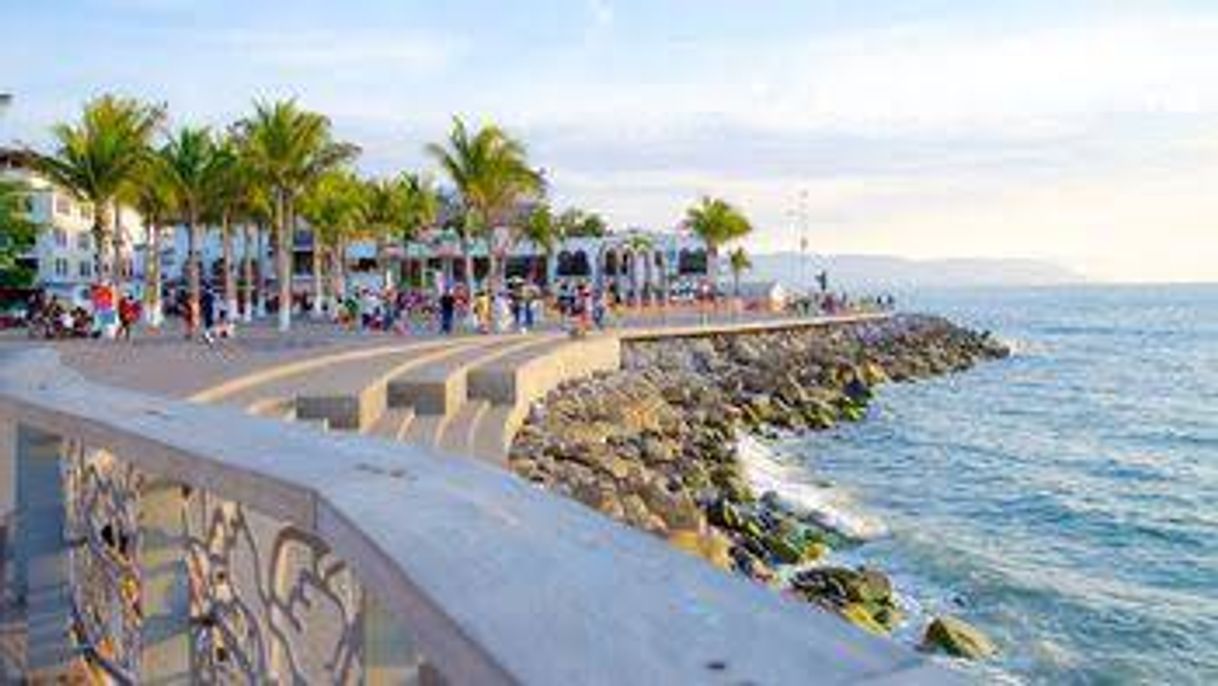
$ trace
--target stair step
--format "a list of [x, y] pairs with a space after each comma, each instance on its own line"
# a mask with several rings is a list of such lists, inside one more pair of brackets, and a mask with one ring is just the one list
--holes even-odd
[[481, 418], [491, 407], [491, 402], [480, 399], [474, 399], [468, 401], [456, 412], [443, 430], [437, 445], [441, 450], [451, 453], [469, 456], [473, 455], [473, 439]]
[[399, 441], [404, 439], [415, 419], [415, 410], [411, 407], [392, 407], [387, 409], [377, 421], [370, 428], [367, 434]]

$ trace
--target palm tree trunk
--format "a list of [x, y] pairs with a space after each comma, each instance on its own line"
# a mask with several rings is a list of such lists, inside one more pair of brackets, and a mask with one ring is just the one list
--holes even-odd
[[255, 314], [259, 319], [267, 317], [267, 310], [268, 278], [270, 271], [267, 259], [270, 243], [273, 238], [272, 230], [260, 224], [257, 228], [256, 234], [257, 238], [256, 271]]
[[323, 250], [318, 231], [314, 228], [312, 243], [312, 276], [314, 296], [312, 306], [312, 315], [313, 319], [319, 319], [323, 316], [325, 295], [325, 289], [323, 281]]
[[275, 220], [275, 231], [276, 253], [275, 258], [279, 295], [278, 326], [279, 331], [286, 332], [290, 330], [291, 324], [292, 293], [291, 280], [291, 266], [290, 261], [292, 240], [290, 234], [287, 201], [283, 190], [277, 190], [276, 195]]
[[107, 253], [109, 246], [104, 220], [99, 214], [95, 214], [94, 221], [91, 229], [94, 251], [94, 259], [93, 272], [95, 281], [104, 283], [108, 281], [107, 266]]
[[115, 286], [116, 291], [121, 290], [124, 280], [122, 254], [122, 236], [119, 230], [119, 223], [118, 210], [115, 208], [108, 213], [112, 219], [109, 234], [111, 241], [111, 266], [112, 276], [111, 283]]
[[[336, 245], [335, 256], [335, 267], [334, 291], [336, 302], [341, 302], [341, 299], [345, 297], [346, 292], [347, 278], [346, 250], [347, 246], [345, 242], [340, 240]], [[337, 312], [337, 303], [335, 308]]]
[[192, 334], [201, 321], [201, 262], [199, 252], [200, 235], [196, 217], [192, 209], [188, 215], [186, 223], [188, 240], [187, 257], [188, 296], [190, 319], [189, 330]]
[[251, 323], [253, 314], [254, 274], [253, 262], [256, 248], [255, 243], [255, 226], [247, 222], [243, 226], [243, 246], [242, 275], [244, 308], [242, 312], [242, 320], [246, 323]]
[[160, 240], [161, 228], [158, 220], [150, 218], [146, 229], [148, 233], [147, 240], [148, 245], [145, 292], [145, 320], [151, 327], [159, 327], [163, 320], [163, 308], [161, 290], [161, 277]]
[[465, 279], [468, 291], [472, 295], [476, 288], [476, 281], [474, 273], [474, 261], [472, 253], [472, 247], [468, 240], [463, 239], [462, 243], [465, 271]]
[[222, 216], [222, 245], [224, 269], [224, 287], [226, 302], [226, 316], [228, 321], [233, 322], [238, 321], [238, 302], [236, 282], [236, 268], [234, 264], [235, 253], [233, 243], [232, 227], [229, 215], [226, 211]]

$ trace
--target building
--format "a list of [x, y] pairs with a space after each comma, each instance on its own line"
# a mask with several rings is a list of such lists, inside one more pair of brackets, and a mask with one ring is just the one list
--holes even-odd
[[[95, 255], [92, 231], [93, 213], [91, 205], [77, 199], [70, 193], [52, 183], [35, 169], [31, 152], [0, 148], [0, 177], [21, 183], [28, 191], [27, 207], [30, 220], [40, 227], [33, 250], [24, 259], [35, 273], [35, 284], [62, 298], [82, 302], [88, 299], [88, 286], [95, 281], [94, 264]], [[142, 271], [137, 261], [145, 236], [144, 224], [139, 214], [124, 206], [115, 215], [115, 228], [120, 238], [120, 249], [115, 265], [125, 280], [134, 280], [137, 289]]]

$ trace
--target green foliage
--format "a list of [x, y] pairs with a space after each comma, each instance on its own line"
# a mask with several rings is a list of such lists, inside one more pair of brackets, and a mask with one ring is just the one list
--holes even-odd
[[586, 237], [597, 238], [605, 236], [608, 232], [608, 227], [606, 222], [599, 214], [582, 210], [577, 208], [569, 208], [561, 213], [557, 219], [560, 234], [565, 237]]
[[395, 179], [378, 179], [367, 182], [368, 202], [367, 222], [371, 231], [382, 238], [408, 240], [414, 238], [422, 229], [435, 223], [440, 209], [440, 198], [430, 178], [416, 173], [403, 173]]
[[364, 184], [349, 171], [336, 170], [325, 173], [312, 184], [301, 198], [300, 207], [301, 214], [313, 228], [319, 244], [334, 248], [338, 247], [359, 236], [369, 216], [370, 196], [369, 187]]
[[521, 200], [541, 197], [544, 191], [544, 180], [540, 172], [528, 166], [526, 149], [523, 144], [495, 125], [485, 125], [471, 133], [460, 118], [455, 118], [446, 145], [430, 144], [425, 150], [437, 161], [459, 194], [467, 214], [466, 231], [472, 234], [484, 233], [506, 220]]
[[732, 205], [721, 199], [704, 196], [699, 203], [687, 210], [686, 219], [689, 228], [706, 242], [710, 251], [714, 253], [722, 246], [728, 242], [742, 238], [752, 232], [752, 226], [744, 215]]
[[30, 284], [34, 275], [31, 270], [18, 263], [19, 258], [30, 251], [34, 245], [38, 228], [28, 217], [26, 209], [27, 195], [26, 190], [18, 183], [0, 179], [0, 284], [7, 286], [25, 286]]
[[350, 144], [337, 142], [333, 139], [330, 120], [321, 114], [300, 109], [294, 100], [283, 100], [272, 103], [256, 101], [254, 114], [238, 123], [236, 130], [242, 157], [251, 173], [269, 188], [290, 200], [323, 174], [354, 159], [360, 149]]
[[543, 203], [535, 207], [527, 216], [522, 227], [522, 236], [541, 249], [548, 255], [552, 254], [561, 238], [560, 227], [549, 206]]
[[751, 259], [743, 247], [738, 247], [729, 253], [729, 263], [732, 273], [738, 278], [742, 273], [751, 269], [753, 265]]
[[57, 124], [51, 130], [57, 146], [51, 156], [35, 156], [39, 170], [57, 185], [92, 205], [95, 259], [99, 274], [105, 262], [104, 257], [111, 231], [109, 212], [112, 202], [133, 192], [130, 186], [137, 182], [152, 153], [149, 142], [165, 116], [164, 107], [145, 104], [137, 100], [107, 94], [86, 103], [79, 124]]

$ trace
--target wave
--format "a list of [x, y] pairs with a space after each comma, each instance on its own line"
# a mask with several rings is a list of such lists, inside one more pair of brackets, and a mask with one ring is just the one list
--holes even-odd
[[862, 541], [882, 537], [888, 533], [887, 526], [880, 518], [862, 509], [846, 491], [816, 480], [806, 468], [783, 455], [761, 440], [749, 435], [742, 435], [737, 442], [737, 448], [746, 479], [757, 493], [773, 493], [783, 505], [798, 514], [809, 517], [829, 529], [849, 538]]

